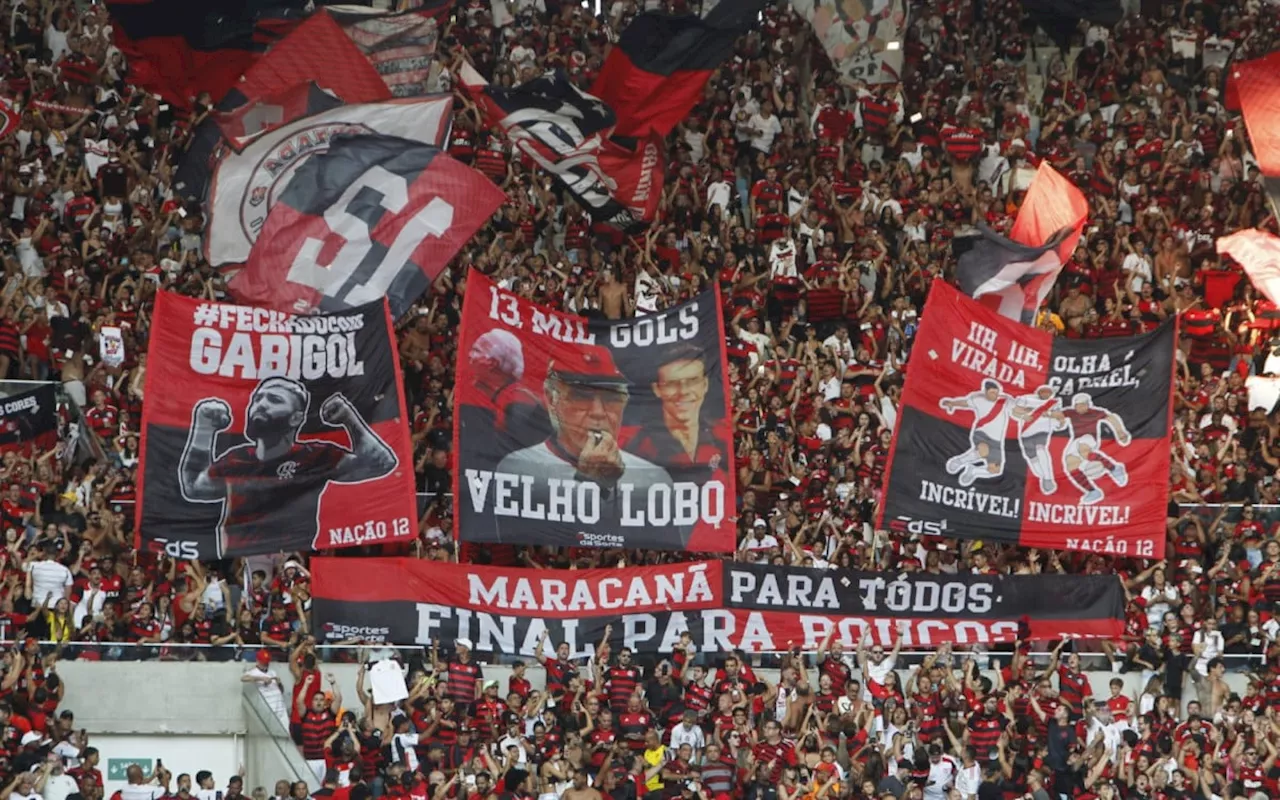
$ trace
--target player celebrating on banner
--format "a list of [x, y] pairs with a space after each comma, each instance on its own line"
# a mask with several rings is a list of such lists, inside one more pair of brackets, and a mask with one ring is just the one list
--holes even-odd
[[1104, 426], [1110, 429], [1119, 445], [1127, 446], [1132, 439], [1119, 416], [1111, 411], [1094, 406], [1090, 394], [1078, 393], [1072, 397], [1071, 407], [1063, 410], [1060, 415], [1070, 427], [1072, 437], [1063, 452], [1063, 463], [1069, 479], [1083, 494], [1081, 504], [1090, 505], [1100, 502], [1105, 496], [1095, 481], [1108, 474], [1117, 487], [1125, 487], [1128, 482], [1127, 470], [1124, 465], [1102, 452], [1100, 444], [1103, 437]]
[[1054, 475], [1054, 469], [1048, 446], [1051, 435], [1066, 426], [1061, 414], [1061, 402], [1054, 394], [1054, 389], [1043, 384], [1034, 393], [1017, 398], [1011, 413], [1017, 421], [1019, 442], [1029, 470], [1038, 478], [1042, 494], [1052, 495], [1057, 487]]
[[350, 439], [351, 450], [326, 441], [298, 441], [310, 407], [310, 391], [300, 381], [274, 376], [261, 381], [252, 391], [246, 408], [243, 435], [250, 440], [215, 456], [217, 435], [232, 425], [231, 407], [221, 398], [206, 398], [194, 406], [190, 433], [179, 463], [179, 482], [187, 502], [224, 504], [218, 532], [219, 557], [277, 551], [311, 550], [318, 534], [320, 498], [329, 483], [355, 483], [387, 476], [399, 463], [394, 451], [372, 430], [349, 400], [341, 392], [330, 395], [322, 404], [319, 418], [328, 425], [345, 429]]
[[968, 410], [974, 413], [974, 422], [970, 432], [970, 449], [963, 453], [948, 460], [946, 467], [948, 474], [959, 474], [959, 484], [966, 487], [972, 485], [976, 478], [990, 479], [1000, 477], [1004, 468], [1004, 440], [1013, 407], [1012, 398], [1005, 394], [997, 380], [983, 380], [982, 390], [963, 397], [941, 399], [940, 405], [950, 416], [957, 410]]

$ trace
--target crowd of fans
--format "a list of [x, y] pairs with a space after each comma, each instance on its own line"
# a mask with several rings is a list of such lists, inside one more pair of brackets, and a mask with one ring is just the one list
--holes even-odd
[[[169, 184], [202, 107], [186, 117], [130, 86], [103, 7], [64, 0], [5, 0], [1, 100], [20, 122], [0, 144], [5, 239], [0, 318], [0, 378], [60, 380], [106, 448], [106, 461], [75, 467], [52, 449], [3, 453], [0, 617], [19, 648], [3, 653], [0, 711], [10, 798], [102, 797], [96, 756], [60, 702], [55, 660], [35, 639], [58, 644], [62, 657], [208, 657], [188, 644], [212, 644], [259, 659], [249, 678], [270, 685], [276, 662], [294, 673], [288, 712], [297, 740], [325, 785], [316, 797], [631, 799], [649, 793], [682, 800], [866, 798], [1278, 798], [1280, 731], [1280, 546], [1264, 505], [1280, 501], [1278, 416], [1248, 408], [1243, 376], [1269, 370], [1278, 315], [1214, 249], [1215, 238], [1248, 226], [1277, 231], [1239, 114], [1227, 110], [1221, 52], [1245, 60], [1277, 48], [1280, 8], [1264, 0], [1182, 0], [1109, 29], [1081, 26], [1071, 55], [1038, 60], [1018, 2], [957, 0], [913, 7], [900, 83], [844, 86], [790, 4], [780, 2], [710, 81], [705, 99], [673, 135], [659, 223], [636, 239], [597, 227], [459, 97], [450, 152], [502, 184], [510, 200], [399, 326], [424, 508], [420, 540], [393, 554], [556, 567], [617, 564], [618, 552], [454, 547], [449, 495], [454, 341], [467, 269], [483, 270], [525, 297], [566, 310], [615, 317], [658, 310], [717, 282], [725, 303], [740, 501], [740, 560], [889, 570], [1120, 573], [1131, 598], [1126, 636], [1091, 655], [1059, 643], [1047, 663], [1016, 646], [983, 678], [974, 659], [944, 647], [908, 668], [898, 643], [825, 643], [816, 657], [785, 653], [777, 682], [763, 679], [738, 655], [711, 662], [681, 654], [641, 667], [627, 649], [575, 663], [547, 648], [545, 690], [533, 691], [522, 666], [500, 687], [464, 647], [412, 659], [404, 707], [374, 706], [361, 679], [358, 702], [345, 709], [309, 633], [306, 553], [279, 558], [237, 589], [242, 564], [188, 562], [133, 549], [132, 519], [150, 306], [157, 288], [222, 298], [225, 278], [200, 259], [201, 209], [175, 201]], [[941, 538], [888, 537], [871, 529], [905, 365], [929, 285], [952, 274], [952, 237], [977, 221], [1007, 231], [1017, 210], [1024, 171], [1047, 160], [1089, 196], [1089, 225], [1038, 322], [1063, 337], [1127, 336], [1182, 313], [1167, 561], [1156, 563]], [[634, 0], [612, 2], [599, 14], [559, 0], [512, 0], [513, 25], [494, 28], [490, 3], [471, 0], [453, 12], [438, 55], [446, 71], [464, 51], [481, 72], [506, 85], [558, 66], [588, 88], [611, 38], [637, 10]], [[174, 782], [161, 769], [154, 784], [134, 773], [122, 800], [212, 792], [212, 777]], [[1142, 673], [1144, 692], [1093, 698], [1084, 668]], [[123, 327], [127, 358], [119, 368], [98, 361], [97, 331]], [[278, 784], [273, 798], [307, 799], [306, 784]], [[1245, 694], [1230, 691], [1225, 669], [1248, 671]], [[687, 553], [638, 553], [631, 564], [687, 558]], [[1184, 512], [1176, 503], [1231, 505]]]

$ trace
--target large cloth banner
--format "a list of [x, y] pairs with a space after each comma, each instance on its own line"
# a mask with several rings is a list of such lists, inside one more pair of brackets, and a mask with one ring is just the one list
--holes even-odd
[[616, 321], [571, 316], [524, 300], [473, 270], [468, 274], [461, 326], [456, 390], [454, 494], [460, 540], [474, 542], [732, 552], [735, 545], [735, 493], [721, 305], [714, 290], [658, 314]]
[[901, 631], [908, 646], [930, 646], [948, 642], [967, 644], [1080, 637], [1114, 637], [1123, 631], [1124, 591], [1118, 577], [1062, 575], [1006, 576], [923, 574], [906, 575], [739, 564], [711, 561], [644, 567], [558, 571], [431, 562], [414, 559], [376, 558], [347, 559], [313, 559], [313, 608], [318, 634], [324, 641], [359, 640], [382, 643], [450, 646], [459, 639], [470, 640], [477, 651], [529, 656], [546, 630], [549, 650], [566, 641], [576, 657], [591, 654], [611, 624], [610, 644], [645, 653], [670, 653], [687, 631], [699, 652], [815, 650], [831, 631], [848, 647], [855, 648], [867, 632], [879, 643], [892, 643]]
[[46, 384], [28, 390], [0, 398], [0, 451], [16, 450], [47, 449], [56, 445], [58, 440], [59, 420], [55, 384]]
[[902, 68], [904, 39], [907, 20], [907, 3], [903, 0], [792, 0], [793, 9], [810, 24], [816, 37], [821, 43], [842, 81], [851, 85], [861, 81], [871, 84], [899, 82]]
[[913, 351], [888, 467], [879, 527], [1012, 542], [1030, 546], [1160, 559], [1164, 556], [1166, 507], [1169, 496], [1171, 405], [1175, 326], [1172, 319], [1151, 333], [1127, 338], [1085, 341], [1062, 338], [1011, 321], [939, 281], [931, 289]]
[[137, 546], [170, 553], [174, 558], [200, 559], [411, 541], [417, 533], [412, 457], [398, 360], [386, 301], [363, 305], [343, 314], [296, 316], [266, 309], [205, 302], [164, 292], [157, 297], [149, 349], [139, 488], [141, 500], [136, 509]]

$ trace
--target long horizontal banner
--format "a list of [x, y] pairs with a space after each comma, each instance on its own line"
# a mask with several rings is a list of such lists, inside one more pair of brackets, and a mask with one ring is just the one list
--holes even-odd
[[809, 569], [704, 561], [649, 567], [563, 571], [495, 567], [389, 558], [319, 558], [313, 559], [313, 612], [323, 640], [450, 646], [459, 639], [470, 640], [478, 651], [531, 656], [544, 630], [553, 646], [566, 641], [576, 655], [590, 654], [612, 624], [611, 645], [651, 653], [670, 652], [686, 630], [700, 652], [773, 651], [795, 646], [814, 651], [834, 627], [841, 642], [854, 648], [868, 630], [876, 642], [891, 644], [901, 630], [910, 646], [1010, 642], [1021, 637], [1037, 640], [1119, 636], [1122, 629], [1124, 594], [1115, 576], [1007, 576], [899, 574]]

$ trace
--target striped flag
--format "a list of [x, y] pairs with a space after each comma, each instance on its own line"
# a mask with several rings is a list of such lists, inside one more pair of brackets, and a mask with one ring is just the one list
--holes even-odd
[[1034, 324], [1036, 312], [1051, 290], [1058, 275], [1079, 241], [1088, 212], [1087, 200], [1079, 190], [1046, 162], [1040, 167], [1019, 211], [1009, 239], [984, 226], [979, 226], [977, 237], [958, 237], [954, 246], [958, 257], [957, 274], [960, 290], [1004, 316], [1029, 325]]

